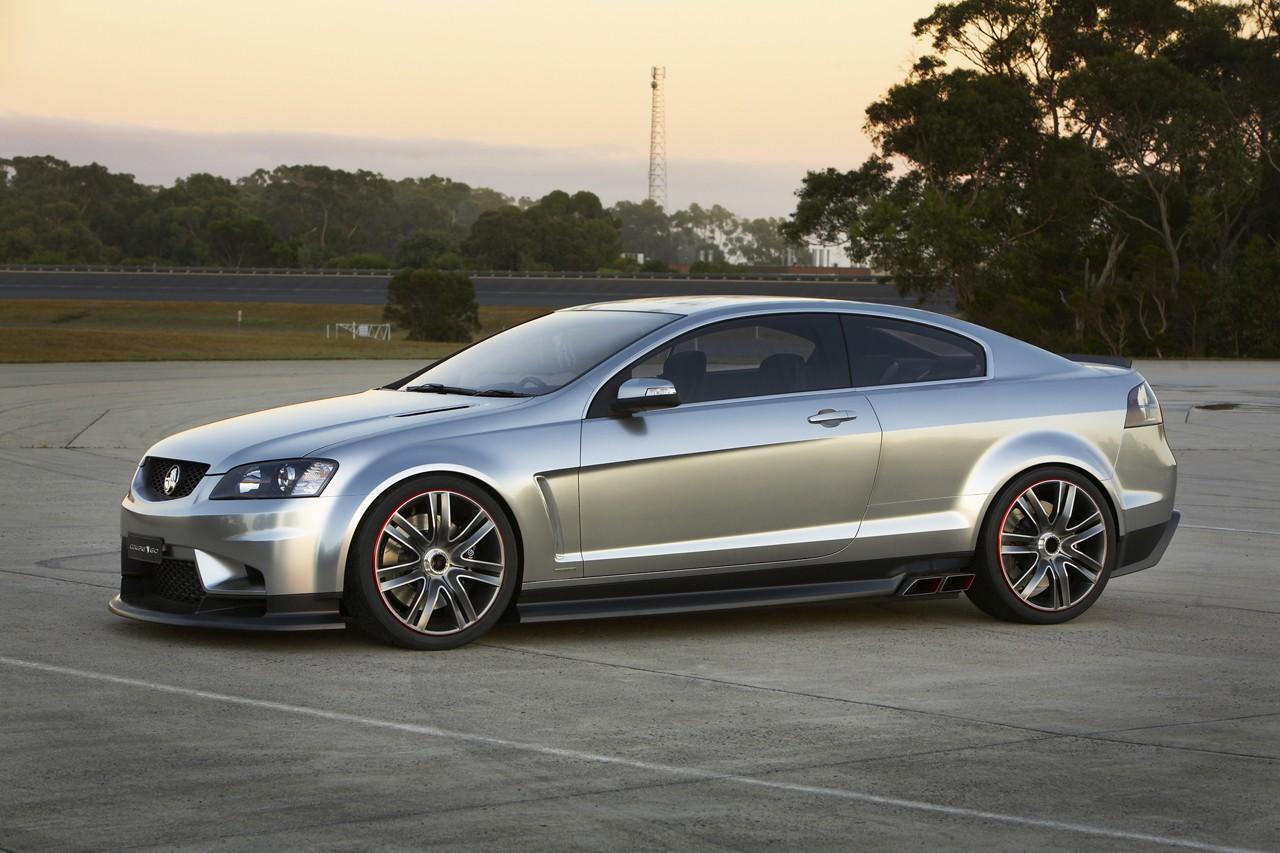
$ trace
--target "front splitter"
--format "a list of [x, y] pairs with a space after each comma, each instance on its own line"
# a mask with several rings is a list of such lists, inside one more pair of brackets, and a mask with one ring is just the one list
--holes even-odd
[[214, 613], [176, 613], [142, 607], [125, 601], [117, 594], [108, 604], [109, 610], [116, 615], [140, 621], [177, 626], [234, 630], [285, 631], [333, 630], [347, 627], [347, 620], [338, 611], [324, 612], [268, 613], [259, 616], [221, 615]]

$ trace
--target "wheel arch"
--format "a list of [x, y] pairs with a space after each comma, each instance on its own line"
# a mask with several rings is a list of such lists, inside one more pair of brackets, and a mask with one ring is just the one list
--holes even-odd
[[389, 493], [411, 480], [425, 476], [438, 475], [449, 476], [469, 482], [493, 499], [505, 514], [515, 536], [517, 553], [517, 592], [522, 584], [525, 560], [525, 546], [519, 520], [510, 503], [492, 483], [474, 471], [458, 467], [444, 466], [429, 466], [424, 468], [404, 471], [382, 483], [362, 502], [343, 538], [343, 551], [338, 562], [341, 567], [341, 590], [346, 590], [346, 575], [355, 556], [355, 540], [376, 504]]
[[1036, 471], [1055, 468], [1072, 470], [1094, 485], [1102, 495], [1116, 527], [1117, 540], [1123, 537], [1122, 520], [1123, 516], [1119, 511], [1117, 502], [1106, 482], [1100, 479], [1094, 471], [1071, 460], [1039, 462], [1014, 472], [996, 485], [985, 498], [982, 510], [978, 517], [974, 530], [972, 549], [976, 555], [981, 545], [981, 535], [992, 512], [998, 509], [995, 505], [996, 498], [1012, 483], [1019, 478]]
[[1114, 464], [1118, 446], [1108, 447], [1106, 442], [1077, 432], [1060, 429], [1038, 429], [1007, 436], [989, 446], [970, 468], [963, 494], [982, 497], [981, 511], [976, 514], [969, 544], [971, 549], [976, 551], [980, 533], [997, 495], [1013, 480], [1031, 470], [1048, 467], [1064, 467], [1078, 472], [1087, 478], [1102, 492], [1112, 514], [1118, 537], [1125, 535], [1125, 520], [1120, 508], [1122, 504], [1116, 491], [1118, 484]]

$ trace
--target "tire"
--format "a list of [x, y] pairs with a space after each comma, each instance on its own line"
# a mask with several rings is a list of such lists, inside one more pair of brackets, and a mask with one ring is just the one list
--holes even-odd
[[425, 475], [405, 481], [375, 501], [356, 533], [345, 577], [344, 604], [362, 630], [379, 641], [415, 650], [441, 650], [459, 647], [483, 635], [499, 621], [514, 596], [520, 573], [518, 544], [510, 519], [494, 497], [471, 481], [450, 475]]
[[982, 527], [973, 565], [976, 580], [966, 594], [979, 609], [1001, 620], [1032, 624], [1059, 624], [1075, 618], [1087, 611], [1102, 593], [1117, 561], [1116, 521], [1104, 494], [1090, 479], [1074, 469], [1047, 466], [1022, 473], [1002, 489], [993, 502]]

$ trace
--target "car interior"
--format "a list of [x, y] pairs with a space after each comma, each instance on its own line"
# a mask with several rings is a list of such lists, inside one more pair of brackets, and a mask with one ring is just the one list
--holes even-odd
[[[784, 328], [766, 317], [757, 324], [728, 326], [683, 339], [664, 352], [658, 377], [673, 382], [682, 401], [695, 402], [752, 397], [842, 387], [863, 387], [982, 377], [986, 371], [985, 351], [974, 341], [936, 327], [885, 318], [849, 315], [845, 317], [844, 347], [837, 347], [819, 323], [788, 322]], [[848, 348], [848, 371], [842, 366], [842, 354], [831, 350]]]
[[926, 324], [868, 315], [812, 315], [792, 314], [732, 321], [697, 330], [650, 355], [616, 378], [617, 383], [626, 378], [661, 378], [672, 382], [684, 404], [848, 387], [867, 387], [983, 377], [987, 372], [986, 351], [978, 342], [964, 336]]
[[862, 387], [982, 377], [986, 371], [985, 351], [977, 343], [945, 331], [922, 325], [867, 317], [868, 322], [846, 323], [846, 335], [854, 386]]

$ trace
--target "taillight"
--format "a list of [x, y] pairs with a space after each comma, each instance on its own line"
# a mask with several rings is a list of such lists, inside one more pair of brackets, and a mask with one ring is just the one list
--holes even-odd
[[1129, 392], [1125, 428], [1155, 425], [1163, 423], [1161, 407], [1155, 394], [1148, 382], [1144, 381]]

